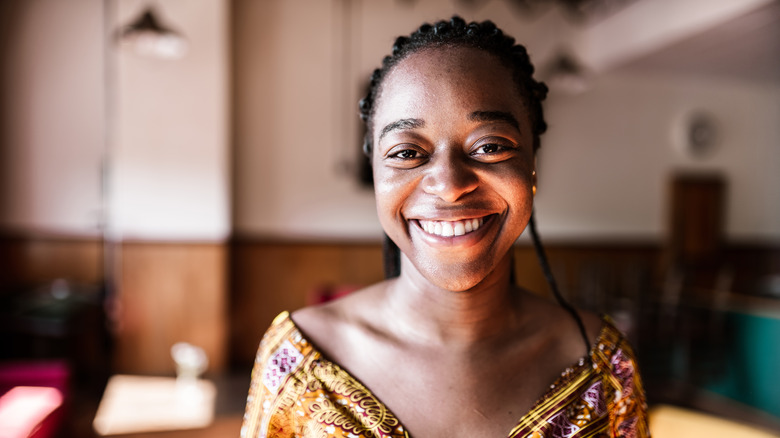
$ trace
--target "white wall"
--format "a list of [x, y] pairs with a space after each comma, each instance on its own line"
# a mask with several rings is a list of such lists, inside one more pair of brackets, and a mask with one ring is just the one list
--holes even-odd
[[239, 233], [308, 236], [331, 235], [375, 235], [377, 229], [372, 195], [356, 186], [351, 179], [343, 177], [338, 168], [343, 145], [339, 144], [343, 130], [339, 126], [345, 116], [336, 109], [338, 95], [334, 58], [335, 21], [333, 1], [274, 0], [261, 2], [243, 1], [235, 2], [235, 125], [235, 225]]
[[[538, 67], [557, 50], [586, 35], [586, 45], [574, 48], [606, 65], [617, 59], [626, 60], [626, 44], [601, 45], [601, 53], [592, 43], [604, 36], [595, 29], [576, 29], [553, 9], [532, 20], [522, 17], [504, 1], [494, 0], [474, 10], [452, 0], [405, 2], [386, 0], [356, 1], [346, 14], [339, 1], [271, 0], [263, 2], [236, 1], [236, 121], [235, 230], [240, 234], [308, 238], [378, 239], [382, 233], [375, 216], [372, 194], [359, 188], [342, 168], [354, 164], [360, 144], [356, 104], [371, 70], [378, 65], [397, 35], [410, 32], [420, 24], [459, 13], [468, 19], [491, 19], [527, 46]], [[729, 178], [727, 234], [732, 239], [780, 239], [780, 213], [778, 145], [778, 88], [697, 78], [631, 76], [616, 74], [597, 76], [589, 91], [578, 96], [551, 96], [546, 106], [550, 130], [544, 137], [540, 159], [539, 226], [547, 240], [662, 239], [667, 222], [665, 209], [667, 178], [676, 169], [709, 169], [721, 171]], [[718, 154], [699, 163], [674, 152], [670, 133], [687, 110], [709, 110], [721, 120], [723, 137]], [[663, 34], [647, 31], [635, 42], [643, 53], [654, 44], [667, 43]], [[724, 18], [733, 5], [720, 1], [712, 6], [724, 9], [718, 14], [710, 14], [709, 22]], [[607, 26], [622, 26], [620, 14], [604, 21]], [[631, 11], [621, 15], [637, 26]], [[690, 17], [693, 24], [701, 26], [701, 17]], [[683, 37], [678, 19], [675, 34]], [[666, 6], [680, 9], [673, 1]], [[762, 4], [763, 0], [742, 3]]]
[[[154, 3], [159, 20], [188, 38], [189, 50], [182, 59], [168, 60], [139, 56], [132, 52], [123, 50], [117, 53], [117, 121], [113, 147], [110, 188], [112, 233], [119, 239], [148, 239], [218, 241], [226, 239], [230, 232], [229, 121], [230, 114], [228, 2], [220, 0], [161, 0]], [[124, 0], [118, 3], [117, 23], [127, 24], [136, 18], [150, 2], [141, 0]]]
[[103, 22], [101, 2], [93, 0], [27, 0], [8, 2], [3, 5], [5, 27], [1, 41], [0, 106], [0, 227], [18, 230], [50, 232], [79, 235], [96, 235], [99, 231], [102, 148], [104, 144], [103, 91]]
[[[718, 172], [727, 179], [727, 200], [726, 233], [729, 239], [755, 241], [780, 238], [780, 128], [780, 86], [759, 85], [714, 79], [610, 74], [597, 79], [589, 91], [576, 96], [552, 94], [546, 108], [549, 127], [539, 154], [539, 187], [537, 202], [540, 229], [545, 236], [568, 240], [586, 240], [626, 238], [653, 239], [664, 238], [669, 222], [667, 209], [670, 178], [674, 172]], [[719, 136], [715, 151], [711, 156], [697, 159], [683, 153], [676, 136], [676, 131], [692, 111], [706, 111], [716, 120]]]
[[[2, 5], [9, 28], [2, 31], [2, 100], [0, 148], [0, 228], [70, 235], [98, 235], [102, 210], [101, 173], [105, 147], [110, 148], [108, 194], [112, 235], [119, 239], [184, 240], [210, 241], [226, 239], [230, 232], [229, 119], [229, 2], [221, 0], [161, 0], [154, 2], [160, 20], [184, 34], [189, 39], [189, 51], [183, 59], [171, 61], [141, 57], [124, 50], [115, 50], [106, 64], [104, 41], [105, 7], [109, 6], [108, 23], [113, 32], [134, 20], [150, 2], [138, 0], [18, 0]], [[106, 65], [111, 67], [106, 77]]]
[[[395, 35], [413, 30], [418, 24], [458, 13], [469, 19], [491, 18], [528, 46], [537, 66], [581, 31], [566, 23], [560, 14], [551, 10], [532, 21], [521, 17], [506, 1], [494, 0], [472, 10], [453, 0], [406, 2], [391, 0], [354, 1], [348, 11], [338, 0], [239, 0], [235, 1], [235, 96], [232, 133], [236, 157], [233, 179], [234, 227], [239, 234], [321, 238], [378, 239], [380, 232], [370, 191], [359, 188], [347, 171], [359, 157], [359, 124], [356, 107], [365, 78], [389, 50]], [[547, 106], [549, 129], [540, 158], [539, 220], [542, 231], [549, 239], [661, 238], [666, 224], [665, 189], [670, 172], [678, 168], [719, 170], [729, 177], [727, 232], [732, 239], [779, 239], [780, 233], [778, 98], [778, 88], [697, 78], [631, 76], [612, 73], [597, 77], [590, 91], [578, 96], [551, 96]], [[221, 240], [230, 233], [230, 98], [228, 18], [230, 2], [218, 0], [157, 0], [160, 18], [190, 38], [190, 51], [184, 59], [173, 62], [142, 58], [123, 52], [117, 58], [117, 129], [113, 134], [111, 193], [114, 231], [121, 238]], [[100, 163], [104, 144], [103, 3], [97, 0], [22, 0], [2, 4], [15, 18], [3, 33], [0, 128], [0, 227], [84, 235], [96, 234], [100, 208]], [[695, 162], [675, 153], [669, 135], [680, 115], [693, 107], [711, 111], [721, 121], [723, 136], [719, 153], [705, 161]], [[147, 4], [140, 0], [117, 1], [116, 25], [127, 23]], [[585, 53], [608, 60], [589, 45]], [[589, 42], [601, 35], [591, 28]]]

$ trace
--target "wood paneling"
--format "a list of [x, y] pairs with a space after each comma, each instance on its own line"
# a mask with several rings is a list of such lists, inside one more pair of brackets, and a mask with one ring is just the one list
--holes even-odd
[[[260, 338], [274, 317], [283, 310], [295, 310], [308, 304], [310, 292], [323, 286], [364, 286], [383, 279], [381, 244], [319, 243], [302, 243], [241, 239], [233, 243], [231, 251], [231, 359], [235, 365], [246, 366], [252, 363]], [[564, 296], [578, 306], [598, 312], [619, 310], [638, 311], [645, 302], [657, 300], [664, 283], [663, 246], [659, 244], [635, 242], [616, 244], [593, 243], [589, 244], [547, 244], [546, 249], [552, 270]], [[733, 292], [740, 294], [756, 293], [759, 279], [766, 275], [780, 272], [780, 251], [776, 245], [766, 244], [742, 245], [726, 245], [724, 259], [734, 270]], [[532, 246], [519, 245], [514, 248], [517, 284], [542, 296], [550, 296], [550, 291]]]
[[[292, 311], [307, 305], [311, 292], [324, 286], [362, 286], [383, 280], [381, 244], [305, 243], [290, 243], [247, 239], [234, 242], [232, 250], [231, 325], [231, 357], [236, 365], [251, 363], [262, 335], [275, 316], [283, 310]], [[652, 276], [659, 251], [658, 246], [633, 244], [608, 246], [600, 245], [550, 245], [547, 249], [551, 265], [563, 293], [577, 302], [592, 290], [579, 287], [584, 280], [600, 282], [602, 290], [617, 290], [631, 284], [639, 271]], [[518, 285], [542, 295], [550, 294], [533, 247], [528, 246], [515, 246], [515, 265]], [[605, 296], [586, 304], [595, 307], [604, 305]]]
[[[126, 242], [117, 245], [119, 268], [116, 287], [118, 299], [112, 316], [115, 323], [113, 369], [118, 372], [150, 374], [173, 374], [174, 368], [169, 349], [175, 342], [186, 341], [203, 347], [209, 356], [211, 372], [221, 372], [227, 361], [228, 313], [227, 274], [228, 249], [226, 244], [181, 242], [171, 243]], [[28, 293], [61, 277], [72, 283], [99, 287], [102, 280], [103, 249], [101, 240], [17, 234], [0, 236], [0, 293]], [[95, 330], [103, 329], [99, 322]]]
[[99, 239], [11, 235], [0, 235], [0, 293], [43, 285], [61, 277], [77, 283], [98, 284], [101, 278], [102, 262], [102, 244]]
[[310, 292], [324, 285], [366, 285], [383, 280], [381, 244], [344, 244], [282, 243], [250, 241], [234, 242], [232, 254], [231, 329], [231, 342], [232, 356], [238, 365], [251, 363], [262, 335], [275, 316], [283, 310], [291, 311], [305, 306]]
[[[655, 285], [660, 277], [659, 258], [660, 246], [644, 243], [626, 243], [622, 244], [559, 244], [545, 245], [552, 270], [562, 294], [570, 301], [579, 307], [598, 312], [611, 311], [609, 299], [622, 298], [637, 299]], [[528, 277], [537, 279], [532, 290], [550, 292], [545, 278], [530, 275]], [[528, 255], [530, 264], [538, 269], [539, 263], [535, 255]], [[532, 251], [530, 247], [519, 247], [517, 252]], [[522, 285], [524, 277], [520, 271], [519, 279]]]
[[[282, 310], [294, 310], [309, 304], [312, 292], [325, 286], [364, 286], [383, 279], [381, 243], [291, 242], [256, 239], [238, 239], [229, 246], [222, 244], [126, 242], [120, 245], [119, 297], [114, 364], [117, 371], [150, 374], [173, 374], [169, 350], [174, 341], [187, 341], [205, 348], [210, 357], [212, 373], [222, 371], [228, 362], [243, 367], [251, 365], [260, 338], [274, 317]], [[600, 243], [574, 245], [555, 243], [546, 246], [552, 269], [564, 295], [581, 306], [602, 310], [616, 298], [636, 299], [657, 293], [663, 280], [662, 245], [631, 243], [611, 245]], [[0, 235], [0, 291], [4, 292], [47, 283], [57, 278], [90, 284], [100, 284], [102, 252], [99, 240]], [[780, 252], [776, 244], [732, 244], [724, 246], [724, 260], [734, 271], [733, 291], [742, 294], [756, 293], [764, 275], [780, 272]], [[532, 246], [515, 246], [515, 265], [518, 284], [542, 295], [550, 294]]]
[[101, 300], [101, 287], [102, 244], [98, 238], [73, 237], [15, 233], [5, 231], [0, 234], [0, 360], [61, 360], [66, 363], [74, 380], [81, 382], [99, 380], [108, 370], [108, 339]]
[[170, 353], [171, 345], [183, 341], [202, 347], [209, 357], [209, 372], [224, 371], [227, 355], [227, 246], [222, 244], [124, 242], [121, 246], [120, 264], [118, 320], [114, 368], [118, 372], [149, 374], [172, 374], [175, 369]]

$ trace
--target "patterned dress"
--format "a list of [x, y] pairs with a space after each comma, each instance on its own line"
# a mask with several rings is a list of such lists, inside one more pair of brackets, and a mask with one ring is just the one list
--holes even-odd
[[[292, 437], [321, 438], [346, 437], [350, 438], [411, 437], [400, 421], [361, 383], [336, 364], [326, 359], [300, 332], [286, 311], [275, 319], [262, 339], [254, 367], [241, 434], [242, 438], [263, 438]], [[509, 433], [510, 438], [618, 437], [648, 438], [645, 397], [631, 348], [617, 329], [606, 318], [602, 329], [588, 356], [564, 371], [546, 393]]]

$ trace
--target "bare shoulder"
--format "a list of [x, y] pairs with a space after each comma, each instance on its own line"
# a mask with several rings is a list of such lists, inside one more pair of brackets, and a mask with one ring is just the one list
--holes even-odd
[[319, 347], [326, 354], [339, 356], [339, 350], [350, 344], [346, 342], [364, 328], [366, 319], [370, 319], [376, 308], [376, 301], [387, 286], [384, 282], [353, 292], [346, 296], [324, 304], [304, 308], [291, 313], [292, 320], [305, 337]]
[[[558, 339], [564, 351], [568, 350], [581, 354], [584, 341], [575, 318], [564, 308], [556, 302], [529, 292], [527, 300], [531, 304], [527, 306], [531, 311], [538, 327], [545, 332], [551, 334]], [[582, 321], [588, 338], [588, 345], [593, 346], [603, 327], [603, 320], [596, 313], [580, 310], [576, 311]]]

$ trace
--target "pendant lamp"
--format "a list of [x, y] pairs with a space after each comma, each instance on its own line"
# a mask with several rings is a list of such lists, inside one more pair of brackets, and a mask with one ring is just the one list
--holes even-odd
[[182, 57], [186, 54], [188, 47], [187, 40], [179, 33], [161, 24], [155, 15], [152, 8], [147, 8], [139, 17], [120, 31], [118, 38], [120, 46], [128, 48], [140, 55], [164, 59], [177, 59]]

